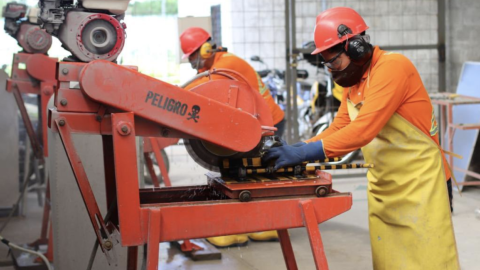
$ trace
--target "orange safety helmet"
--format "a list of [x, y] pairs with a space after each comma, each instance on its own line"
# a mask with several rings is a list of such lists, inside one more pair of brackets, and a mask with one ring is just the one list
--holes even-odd
[[180, 35], [180, 42], [181, 48], [184, 54], [181, 59], [185, 59], [187, 58], [193, 53], [201, 47], [205, 42], [211, 38], [209, 33], [204, 30], [204, 29], [197, 27], [191, 27], [187, 29]]
[[353, 9], [346, 7], [336, 7], [324, 11], [319, 14], [316, 19], [316, 25], [314, 31], [314, 40], [316, 48], [311, 54], [317, 54], [345, 41], [365, 31], [369, 28], [361, 16]]

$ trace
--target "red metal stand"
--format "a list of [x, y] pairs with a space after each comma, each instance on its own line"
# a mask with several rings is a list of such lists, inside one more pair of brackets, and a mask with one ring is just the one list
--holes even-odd
[[[129, 247], [128, 269], [135, 269], [136, 246], [148, 244], [147, 270], [158, 270], [158, 243], [262, 231], [277, 230], [280, 236], [282, 249], [288, 269], [297, 269], [292, 247], [287, 232], [289, 228], [306, 227], [317, 269], [328, 269], [320, 233], [317, 225], [350, 209], [352, 204], [352, 197], [350, 193], [333, 192], [325, 197], [318, 198], [314, 195], [303, 195], [257, 198], [245, 203], [235, 199], [230, 199], [212, 186], [168, 187], [139, 190], [136, 156], [135, 136], [150, 137], [161, 137], [167, 134], [173, 137], [198, 138], [214, 142], [234, 151], [249, 151], [259, 143], [261, 135], [272, 135], [269, 122], [252, 116], [268, 116], [268, 107], [257, 92], [242, 89], [247, 84], [226, 80], [213, 81], [199, 86], [198, 92], [212, 93], [204, 96], [184, 90], [104, 61], [94, 61], [87, 65], [61, 63], [59, 77], [60, 84], [58, 97], [69, 93], [77, 106], [76, 111], [63, 108], [51, 109], [49, 116], [51, 129], [59, 133], [84, 201], [98, 240], [110, 263], [115, 261], [114, 253], [117, 242], [112, 236], [116, 229], [120, 229], [121, 245]], [[103, 135], [105, 163], [105, 177], [107, 188], [107, 201], [117, 204], [117, 211], [106, 225], [103, 220], [81, 161], [76, 152], [71, 136], [75, 132]], [[202, 110], [200, 121], [213, 121], [204, 126], [170, 112], [169, 117], [156, 113], [159, 109], [145, 102], [147, 96], [162, 95], [189, 104], [201, 104]], [[241, 110], [231, 107], [228, 102], [216, 102], [213, 98], [235, 101]], [[81, 89], [69, 89], [69, 81], [80, 81]], [[258, 99], [257, 108], [243, 107], [251, 105], [253, 98]], [[110, 107], [107, 114], [102, 108], [105, 103]], [[135, 94], [130, 90], [129, 85], [135, 85]]]
[[[453, 145], [453, 138], [457, 129], [461, 130], [480, 129], [480, 124], [471, 123], [469, 124], [453, 124], [453, 106], [463, 105], [480, 104], [480, 99], [475, 97], [461, 95], [448, 93], [434, 93], [430, 95], [432, 104], [439, 105], [440, 109], [440, 124], [441, 122], [440, 139], [442, 148], [450, 152], [455, 152]], [[477, 179], [478, 181], [458, 182], [454, 184], [461, 186], [476, 186], [480, 185], [480, 174], [466, 169], [460, 168], [454, 165], [454, 156], [450, 154], [449, 157], [449, 162], [451, 169], [465, 173], [465, 174]], [[446, 133], [448, 136], [448, 140], [446, 140]]]
[[[50, 221], [50, 212], [51, 208], [50, 203], [50, 183], [47, 179], [47, 185], [45, 199], [42, 221], [41, 233], [40, 238], [28, 245], [30, 246], [37, 247], [37, 246], [47, 244], [47, 250], [45, 254], [44, 254], [47, 259], [51, 262], [53, 262], [53, 233], [52, 224]], [[42, 262], [41, 258], [37, 258], [35, 262]]]
[[[150, 153], [154, 153], [156, 159], [161, 172], [161, 176], [165, 184], [165, 187], [172, 187], [171, 183], [166, 166], [160, 151], [165, 148], [178, 142], [178, 138], [157, 138], [151, 137], [149, 138], [144, 138], [144, 157], [146, 166], [153, 183], [154, 187], [160, 188], [160, 183], [158, 178], [154, 169], [153, 162], [150, 156]], [[193, 243], [189, 240], [184, 240], [180, 247], [181, 251], [185, 253], [189, 253], [200, 250], [203, 250], [203, 248]]]
[[315, 215], [315, 210], [312, 201], [309, 200], [305, 201], [300, 201], [300, 205], [302, 210], [303, 225], [306, 227], [308, 234], [311, 246], [312, 252], [314, 256], [315, 263], [318, 269], [328, 269], [328, 265], [325, 256], [324, 250], [320, 233], [318, 227], [318, 221]]
[[148, 138], [144, 138], [144, 153], [145, 163], [150, 176], [155, 187], [160, 187], [160, 182], [154, 170], [153, 161], [150, 156], [150, 153], [154, 153], [155, 158], [159, 167], [161, 174], [161, 176], [164, 182], [166, 187], [172, 186], [171, 185], [170, 179], [168, 174], [168, 170], [162, 156], [161, 151], [165, 148], [169, 146], [177, 143], [179, 139], [177, 138], [157, 138], [152, 137]]
[[49, 57], [45, 55], [41, 54], [15, 53], [13, 58], [11, 78], [7, 80], [7, 91], [14, 93], [18, 105], [30, 139], [33, 145], [33, 149], [40, 152], [40, 144], [38, 142], [37, 136], [33, 130], [28, 114], [24, 114], [23, 111], [26, 113], [25, 106], [22, 99], [19, 98], [20, 93], [25, 94], [34, 94], [40, 96], [39, 116], [39, 120], [42, 125], [40, 138], [43, 138], [43, 151], [42, 156], [48, 157], [47, 125], [46, 116], [48, 101], [55, 91], [57, 86], [57, 82], [55, 78], [56, 74], [56, 65], [59, 59]]
[[151, 152], [146, 151], [148, 152], [144, 152], [144, 156], [145, 164], [146, 166], [153, 183], [154, 187], [160, 187], [160, 183], [157, 177], [156, 173], [154, 169], [153, 162], [150, 156], [150, 154]]
[[298, 269], [294, 255], [293, 250], [289, 236], [288, 231], [285, 229], [281, 230], [277, 230], [277, 231], [279, 238], [282, 251], [287, 268], [287, 269], [292, 270], [296, 270]]
[[170, 179], [168, 175], [168, 171], [164, 161], [161, 153], [161, 149], [156, 138], [148, 138], [150, 139], [154, 154], [161, 172], [162, 177], [166, 187], [172, 186], [171, 185]]
[[[235, 200], [229, 200], [213, 203], [200, 202], [196, 203], [189, 202], [188, 208], [184, 203], [171, 203], [142, 205], [142, 210], [147, 210], [150, 221], [148, 228], [149, 232], [147, 236], [149, 245], [148, 253], [155, 253], [149, 257], [149, 270], [158, 268], [158, 242], [169, 241], [173, 240], [177, 237], [188, 236], [194, 238], [253, 232], [258, 231], [277, 230], [280, 236], [282, 249], [288, 269], [297, 269], [292, 247], [286, 229], [307, 226], [308, 233], [317, 269], [328, 269], [327, 261], [323, 250], [323, 246], [318, 228], [318, 224], [350, 209], [352, 200], [350, 194], [338, 194], [330, 197], [320, 198], [311, 197], [299, 198], [283, 198], [276, 200], [267, 200], [263, 199], [246, 203], [241, 203]], [[198, 217], [200, 222], [193, 224], [188, 220]], [[242, 216], [241, 222], [238, 222], [238, 216]], [[154, 223], [158, 220], [162, 220], [161, 224]]]
[[[289, 228], [306, 227], [307, 229], [317, 269], [328, 269], [321, 238], [317, 225], [350, 209], [352, 202], [351, 194], [342, 194], [336, 193], [319, 199], [313, 196], [281, 197], [275, 200], [269, 199], [259, 199], [246, 203], [224, 198], [220, 200], [204, 201], [205, 193], [194, 196], [186, 196], [188, 200], [178, 198], [178, 194], [186, 194], [196, 188], [189, 187], [140, 190], [139, 195], [136, 174], [135, 150], [134, 129], [129, 129], [125, 132], [116, 132], [118, 124], [133, 127], [133, 114], [129, 113], [112, 114], [114, 162], [116, 177], [118, 212], [123, 246], [136, 246], [148, 243], [148, 270], [158, 269], [158, 254], [159, 242], [176, 241], [187, 238], [191, 239], [272, 230], [280, 230], [282, 250], [289, 269], [295, 269], [295, 262], [288, 236], [284, 230]], [[108, 227], [103, 224], [93, 193], [71, 140], [69, 124], [63, 119], [56, 118], [56, 123], [80, 188], [99, 240], [106, 252], [113, 247], [108, 244]], [[197, 187], [208, 194], [209, 186]], [[242, 216], [242, 221], [238, 223], [238, 216]], [[107, 235], [106, 240], [100, 235]], [[190, 220], [197, 220], [193, 224]]]
[[[48, 157], [48, 141], [47, 134], [48, 122], [46, 118], [48, 102], [57, 87], [56, 72], [57, 58], [52, 58], [42, 54], [16, 53], [13, 58], [11, 78], [7, 80], [7, 91], [12, 92], [14, 96], [28, 135], [33, 150], [34, 156], [38, 161], [38, 165], [45, 165], [45, 157]], [[52, 225], [50, 221], [50, 185], [48, 176], [46, 180], [47, 185], [45, 198], [41, 232], [40, 238], [29, 245], [34, 246], [48, 244], [48, 248], [45, 255], [51, 263], [53, 260], [53, 242]], [[39, 96], [38, 120], [41, 127], [36, 134], [29, 116], [26, 109], [22, 94], [34, 94]], [[37, 178], [40, 185], [42, 177], [36, 169]]]

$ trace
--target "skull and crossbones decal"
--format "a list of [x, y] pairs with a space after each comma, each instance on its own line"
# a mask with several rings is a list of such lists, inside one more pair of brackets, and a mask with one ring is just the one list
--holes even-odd
[[200, 107], [198, 105], [194, 105], [192, 108], [192, 111], [188, 113], [189, 118], [188, 116], [187, 120], [193, 119], [195, 122], [195, 123], [199, 122], [196, 120], [200, 118], [200, 116], [198, 115], [200, 111]]

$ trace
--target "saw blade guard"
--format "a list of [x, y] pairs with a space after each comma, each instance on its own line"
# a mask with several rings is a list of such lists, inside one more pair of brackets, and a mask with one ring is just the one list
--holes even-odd
[[[257, 146], [263, 136], [273, 134], [272, 119], [268, 106], [259, 93], [249, 90], [249, 85], [243, 82], [231, 80], [221, 80], [209, 81], [196, 87], [194, 91], [187, 91], [178, 87], [140, 73], [127, 67], [123, 67], [104, 60], [97, 60], [84, 65], [79, 74], [78, 81], [83, 94], [87, 95], [91, 100], [119, 110], [132, 112], [137, 117], [153, 122], [156, 130], [160, 129], [163, 137], [196, 139], [200, 139], [239, 152], [249, 152]], [[67, 75], [59, 75], [59, 80], [68, 79]], [[251, 102], [255, 98], [256, 104], [254, 111]], [[256, 112], [255, 117], [252, 111]]]
[[[273, 127], [273, 122], [272, 117], [268, 106], [262, 96], [251, 86], [241, 91], [236, 91], [236, 88], [222, 89], [216, 87], [201, 87], [202, 85], [190, 90], [194, 92], [233, 106], [240, 110], [246, 111], [259, 120], [262, 126], [267, 127]], [[197, 163], [206, 169], [211, 171], [220, 172], [221, 163], [225, 158], [232, 159], [251, 157], [256, 157], [260, 156], [266, 140], [263, 136], [256, 147], [250, 151], [246, 152], [238, 152], [224, 148], [213, 143], [201, 140], [193, 139], [185, 139], [184, 142], [188, 153]], [[235, 80], [247, 82], [242, 75], [232, 70], [223, 69], [221, 70], [214, 70], [206, 75], [209, 76], [212, 74], [224, 76], [226, 80]], [[215, 80], [207, 82], [212, 86], [214, 86]], [[273, 135], [270, 133], [266, 132], [265, 135]]]

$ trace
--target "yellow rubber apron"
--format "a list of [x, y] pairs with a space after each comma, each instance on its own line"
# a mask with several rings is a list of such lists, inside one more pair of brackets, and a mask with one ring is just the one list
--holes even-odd
[[[372, 163], [376, 166], [367, 172], [368, 184], [369, 225], [374, 269], [379, 270], [415, 269], [422, 270], [441, 270], [460, 269], [458, 261], [457, 251], [452, 222], [445, 176], [441, 152], [434, 141], [412, 124], [399, 115], [395, 113], [376, 137], [369, 144], [362, 148], [366, 163]], [[348, 100], [348, 110], [351, 122], [357, 117], [359, 109]]]

